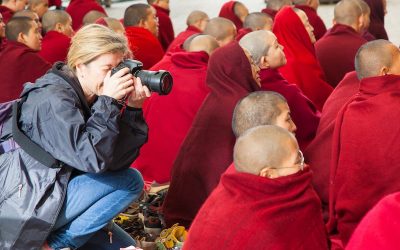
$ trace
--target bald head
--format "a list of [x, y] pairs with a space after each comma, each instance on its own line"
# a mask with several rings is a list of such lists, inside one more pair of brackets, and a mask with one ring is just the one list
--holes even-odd
[[82, 23], [83, 21], [83, 25], [86, 25], [95, 23], [98, 19], [106, 17], [106, 15], [104, 13], [94, 10], [90, 11], [84, 16]]
[[239, 41], [239, 45], [248, 52], [256, 63], [258, 64], [261, 62], [261, 58], [267, 54], [273, 42], [275, 37], [273, 33], [269, 31], [261, 30], [257, 31], [255, 31], [247, 34]]
[[243, 26], [244, 28], [248, 28], [252, 30], [252, 31], [263, 30], [267, 30], [271, 31], [272, 29], [273, 22], [272, 18], [268, 15], [264, 13], [258, 12], [253, 12], [248, 15], [245, 19]]
[[31, 10], [26, 9], [17, 12], [12, 16], [15, 17], [27, 17], [34, 21], [38, 24], [39, 29], [42, 29], [42, 23], [40, 21], [39, 15], [35, 12]]
[[209, 35], [198, 35], [200, 36], [196, 36], [190, 43], [189, 50], [190, 52], [203, 51], [204, 51], [210, 55], [211, 55], [213, 51], [219, 47], [218, 43], [215, 38]]
[[234, 6], [234, 12], [237, 17], [243, 22], [245, 18], [249, 13], [248, 9], [247, 8], [243, 3], [236, 1], [236, 2]]
[[232, 122], [232, 129], [236, 137], [238, 137], [244, 133], [247, 130], [254, 127], [262, 125], [275, 125], [278, 117], [281, 113], [280, 104], [286, 104], [287, 102], [285, 98], [279, 94], [275, 92], [269, 91], [257, 91], [248, 95], [240, 100], [237, 104], [234, 110]]
[[197, 28], [201, 31], [204, 31], [205, 28], [209, 19], [208, 15], [205, 12], [196, 10], [194, 11], [192, 11], [187, 18], [186, 22], [187, 26], [193, 26]]
[[191, 43], [194, 38], [201, 35], [200, 33], [196, 33], [198, 34], [194, 34], [188, 37], [184, 42], [182, 46], [183, 50], [188, 51], [189, 51], [189, 48]]
[[359, 31], [360, 27], [359, 28], [362, 15], [362, 10], [357, 0], [342, 0], [336, 4], [334, 11], [334, 21], [335, 23], [347, 25], [352, 27], [356, 29], [356, 31]]
[[71, 19], [70, 15], [65, 11], [61, 10], [50, 10], [45, 13], [42, 19], [42, 22], [44, 33], [46, 33], [50, 31], [55, 30], [56, 30], [57, 23], [58, 24], [66, 25]]
[[291, 0], [265, 0], [266, 2], [266, 6], [269, 10], [270, 9], [278, 11], [285, 6], [293, 5]]
[[399, 48], [390, 42], [386, 40], [376, 40], [367, 43], [360, 47], [356, 55], [355, 60], [355, 67], [359, 80], [370, 77], [380, 76], [388, 73], [395, 74], [400, 74], [399, 69], [397, 69], [399, 63], [400, 57], [400, 53]]
[[271, 125], [266, 125], [262, 126], [258, 126], [248, 130], [237, 139], [234, 148], [234, 164], [237, 171], [257, 175], [259, 175], [262, 169], [269, 167], [278, 168], [282, 166], [284, 162], [290, 159], [294, 151], [298, 151], [298, 147], [297, 142], [293, 134], [282, 128]]
[[236, 35], [236, 28], [233, 22], [225, 18], [217, 17], [211, 19], [206, 26], [206, 27], [203, 33], [206, 35], [210, 35], [214, 37], [218, 42], [220, 46], [221, 47], [233, 41]]

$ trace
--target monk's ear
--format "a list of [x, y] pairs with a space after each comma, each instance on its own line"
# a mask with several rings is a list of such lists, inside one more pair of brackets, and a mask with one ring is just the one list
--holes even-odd
[[139, 21], [138, 27], [146, 28], [147, 24], [145, 19], [143, 19]]
[[61, 33], [63, 33], [63, 25], [61, 23], [57, 23], [55, 26], [55, 30]]
[[267, 56], [262, 56], [260, 60], [259, 67], [262, 69], [266, 69], [270, 67], [270, 62], [269, 64]]
[[269, 178], [274, 178], [278, 177], [276, 172], [275, 169], [268, 167], [266, 167], [262, 169], [259, 174], [260, 177]]
[[17, 42], [24, 43], [22, 44], [26, 44], [26, 35], [21, 32], [20, 32], [17, 37]]
[[390, 70], [387, 66], [383, 66], [380, 70], [379, 72], [379, 76], [383, 76], [388, 74]]

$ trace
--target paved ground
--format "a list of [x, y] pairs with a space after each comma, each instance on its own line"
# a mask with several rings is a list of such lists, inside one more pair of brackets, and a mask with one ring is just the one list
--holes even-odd
[[[185, 29], [187, 24], [185, 24], [187, 15], [193, 10], [202, 10], [209, 14], [210, 17], [214, 17], [218, 15], [221, 5], [227, 0], [170, 0], [171, 12], [171, 16], [176, 34]], [[400, 0], [388, 0], [388, 13], [385, 18], [385, 25], [391, 41], [397, 45], [400, 45]], [[129, 1], [113, 3], [111, 8], [107, 9], [108, 14], [113, 17], [122, 18], [126, 7], [135, 2], [146, 2], [141, 0], [136, 0], [132, 1]], [[329, 5], [321, 5], [317, 12], [319, 13], [328, 28], [332, 26], [333, 9], [335, 5], [331, 4]], [[248, 7], [250, 11], [259, 11], [265, 7], [264, 0], [241, 0]]]

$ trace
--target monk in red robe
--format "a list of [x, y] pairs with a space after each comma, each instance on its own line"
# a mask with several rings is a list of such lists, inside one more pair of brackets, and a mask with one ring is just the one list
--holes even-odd
[[316, 58], [313, 44], [315, 40], [312, 27], [308, 22], [307, 17], [303, 11], [286, 6], [276, 15], [273, 28], [273, 32], [276, 34], [279, 43], [283, 45], [285, 49], [284, 50], [287, 60], [287, 64], [279, 69], [284, 78], [290, 82], [298, 85], [303, 92], [315, 105], [317, 109], [321, 111], [324, 103], [332, 91], [333, 89], [326, 81], [322, 70]]
[[317, 58], [325, 74], [327, 82], [334, 88], [344, 76], [348, 72], [354, 71], [354, 58], [358, 50], [363, 44], [367, 42], [361, 35], [363, 31], [362, 15], [363, 15], [358, 3], [363, 0], [348, 0], [339, 2], [335, 7], [334, 14], [334, 25], [327, 34], [315, 43], [315, 50]]
[[191, 126], [193, 120], [199, 108], [209, 91], [206, 85], [206, 74], [209, 55], [219, 46], [214, 37], [206, 35], [200, 35], [192, 40], [188, 52], [178, 52], [171, 55], [171, 65], [168, 69], [174, 79], [174, 84], [172, 92], [167, 96], [160, 96], [154, 93], [148, 100], [144, 109], [144, 115], [150, 130], [148, 141], [145, 146], [141, 149], [140, 155], [133, 164], [142, 174], [145, 181], [162, 183], [169, 182], [171, 169], [181, 144]]
[[95, 0], [71, 0], [66, 10], [71, 17], [72, 19], [72, 26], [75, 31], [77, 31], [82, 25], [84, 16], [90, 11], [95, 10], [104, 13], [106, 16], [107, 14], [104, 8]]
[[42, 19], [43, 29], [45, 33], [42, 43], [42, 48], [39, 54], [41, 57], [52, 64], [58, 61], [66, 61], [67, 56], [73, 33], [72, 24], [72, 20], [70, 16], [67, 12], [60, 10], [51, 10], [46, 12]]
[[279, 250], [296, 249], [310, 249], [317, 250], [328, 249], [327, 236], [320, 209], [320, 202], [311, 185], [311, 172], [308, 166], [304, 167], [304, 159], [293, 135], [286, 130], [277, 126], [266, 125], [250, 129], [237, 139], [234, 149], [234, 171], [225, 173], [216, 189], [212, 193], [198, 213], [190, 229], [183, 249], [206, 249], [213, 250], [228, 249], [232, 250], [253, 249], [275, 249]]
[[124, 20], [124, 24], [130, 48], [135, 58], [143, 63], [143, 68], [148, 69], [161, 60], [164, 55], [163, 49], [157, 38], [158, 34], [158, 24], [155, 10], [152, 6], [145, 4], [134, 4], [125, 9]]
[[208, 23], [203, 33], [215, 37], [220, 47], [222, 47], [226, 45], [235, 40], [236, 34], [237, 36], [237, 31], [235, 26], [233, 22], [225, 18], [217, 17], [216, 18], [212, 18]]
[[249, 12], [247, 8], [243, 3], [236, 1], [229, 1], [224, 4], [221, 8], [219, 15], [219, 17], [222, 17], [228, 19], [232, 21], [236, 27], [237, 30], [239, 30], [243, 27], [243, 23], [245, 18], [248, 14]]
[[400, 245], [400, 239], [398, 233], [400, 230], [400, 224], [397, 222], [400, 215], [400, 194], [398, 191], [397, 193], [391, 194], [379, 201], [367, 214], [360, 223], [354, 232], [345, 250], [371, 249], [394, 250]]
[[253, 31], [262, 30], [266, 30], [271, 31], [272, 29], [273, 21], [271, 17], [264, 13], [258, 12], [253, 12], [246, 16], [246, 17], [243, 24], [243, 28], [239, 30], [237, 35], [235, 39], [238, 41], [244, 36], [249, 33]]
[[178, 34], [178, 36], [172, 41], [167, 50], [166, 53], [170, 52], [174, 52], [178, 50], [181, 50], [181, 47], [186, 39], [192, 35], [202, 33], [204, 30], [209, 20], [209, 19], [208, 15], [204, 12], [200, 11], [195, 11], [191, 12], [187, 18], [186, 22], [187, 24], [187, 29], [184, 31]]
[[357, 75], [360, 80], [360, 91], [342, 108], [337, 117], [333, 136], [330, 181], [329, 220], [327, 225], [330, 235], [337, 235], [345, 246], [351, 235], [363, 217], [380, 199], [389, 194], [400, 190], [399, 166], [400, 162], [399, 152], [400, 148], [399, 138], [400, 134], [400, 125], [396, 122], [382, 122], [388, 119], [395, 121], [400, 117], [400, 112], [398, 108], [400, 104], [400, 51], [398, 47], [385, 40], [376, 40], [362, 46], [356, 56], [355, 62]]
[[273, 20], [280, 9], [286, 6], [288, 6], [292, 5], [292, 0], [264, 0], [266, 4], [266, 8], [265, 8], [260, 11], [270, 16]]
[[323, 21], [318, 15], [317, 11], [319, 4], [319, 0], [293, 0], [293, 4], [294, 3], [296, 8], [303, 10], [307, 16], [310, 23], [314, 29], [314, 33], [316, 40], [318, 40], [325, 34], [327, 30], [325, 25]]
[[2, 14], [3, 20], [6, 25], [8, 22], [17, 10], [16, 4], [16, 0], [3, 0], [1, 5], [0, 6], [0, 14]]
[[[328, 98], [324, 106], [318, 128], [314, 139], [306, 149], [304, 153], [306, 161], [311, 167], [314, 174], [313, 177], [313, 185], [322, 202], [324, 215], [324, 219], [328, 220], [329, 188], [329, 172], [330, 174], [329, 163], [331, 162], [332, 140], [336, 117], [340, 110], [350, 99], [354, 95], [358, 92], [359, 86], [359, 82], [355, 70], [345, 75], [343, 79], [336, 87], [332, 93]], [[293, 120], [298, 124], [294, 116], [293, 115]], [[298, 126], [300, 132], [300, 123]]]
[[22, 90], [23, 84], [27, 82], [33, 82], [38, 78], [45, 74], [47, 70], [51, 68], [51, 65], [40, 57], [37, 52], [41, 49], [41, 40], [42, 38], [37, 23], [28, 17], [13, 17], [7, 24], [6, 29], [7, 45], [0, 54], [0, 67], [1, 71], [0, 76], [0, 103], [10, 101], [18, 98]]
[[149, 4], [155, 8], [156, 12], [156, 16], [158, 17], [159, 27], [158, 26], [159, 31], [158, 38], [165, 52], [166, 49], [167, 50], [169, 46], [174, 39], [175, 35], [174, 36], [174, 31], [171, 19], [170, 18], [170, 13], [169, 0], [147, 0], [148, 4]]
[[369, 6], [371, 11], [370, 18], [369, 32], [377, 39], [388, 39], [388, 37], [384, 24], [384, 18], [387, 12], [386, 6], [387, 4], [387, 0], [364, 0]]

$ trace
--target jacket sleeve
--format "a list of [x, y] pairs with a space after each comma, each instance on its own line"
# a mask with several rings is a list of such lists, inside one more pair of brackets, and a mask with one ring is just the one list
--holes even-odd
[[125, 167], [137, 156], [139, 148], [147, 140], [147, 126], [142, 118], [140, 111], [129, 112], [121, 116], [121, 113], [118, 105], [112, 98], [100, 95], [91, 108], [91, 115], [86, 122], [82, 111], [75, 99], [62, 93], [51, 95], [47, 101], [41, 102], [41, 105], [37, 107], [37, 114], [33, 120], [34, 128], [32, 128], [33, 133], [30, 137], [39, 144], [54, 157], [70, 166], [85, 172], [102, 172], [109, 169], [114, 170]]

